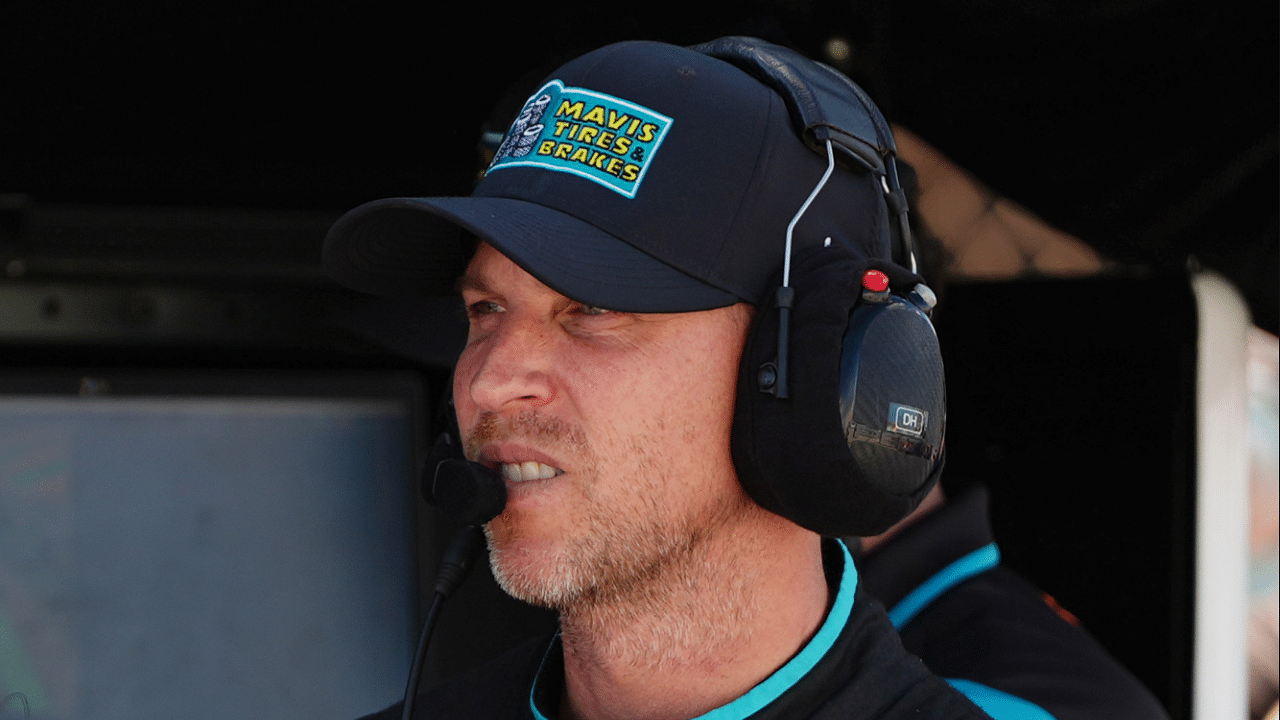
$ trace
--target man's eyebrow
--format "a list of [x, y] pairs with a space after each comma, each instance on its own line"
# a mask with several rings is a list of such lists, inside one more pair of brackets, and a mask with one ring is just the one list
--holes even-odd
[[466, 291], [481, 292], [487, 292], [491, 287], [481, 278], [470, 273], [465, 273], [454, 282], [454, 289], [457, 294], [461, 294]]

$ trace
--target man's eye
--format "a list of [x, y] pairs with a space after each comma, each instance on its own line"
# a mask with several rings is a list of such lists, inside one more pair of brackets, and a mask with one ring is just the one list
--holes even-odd
[[474, 317], [499, 313], [503, 311], [502, 306], [490, 300], [482, 300], [469, 304], [467, 307], [468, 317]]
[[603, 315], [613, 311], [603, 308], [584, 304], [580, 306], [578, 312], [585, 315]]

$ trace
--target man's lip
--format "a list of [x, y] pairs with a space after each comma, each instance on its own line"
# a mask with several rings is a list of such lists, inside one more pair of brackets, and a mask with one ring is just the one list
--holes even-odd
[[564, 468], [560, 461], [548, 454], [526, 445], [515, 443], [492, 443], [482, 447], [478, 455], [481, 463], [494, 469], [503, 464], [517, 464], [531, 461], [540, 463], [562, 471]]

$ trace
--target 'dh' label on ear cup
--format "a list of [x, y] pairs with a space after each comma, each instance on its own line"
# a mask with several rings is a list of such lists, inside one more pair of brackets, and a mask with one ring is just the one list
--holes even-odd
[[928, 412], [920, 409], [891, 402], [889, 412], [890, 420], [888, 426], [889, 431], [910, 435], [918, 438], [923, 436], [928, 423]]

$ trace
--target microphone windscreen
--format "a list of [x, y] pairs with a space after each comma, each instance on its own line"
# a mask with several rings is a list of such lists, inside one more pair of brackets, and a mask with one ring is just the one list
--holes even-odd
[[505, 506], [507, 498], [505, 482], [499, 474], [477, 463], [459, 459], [446, 459], [437, 464], [432, 485], [430, 500], [447, 515], [463, 525], [482, 525], [500, 514]]

